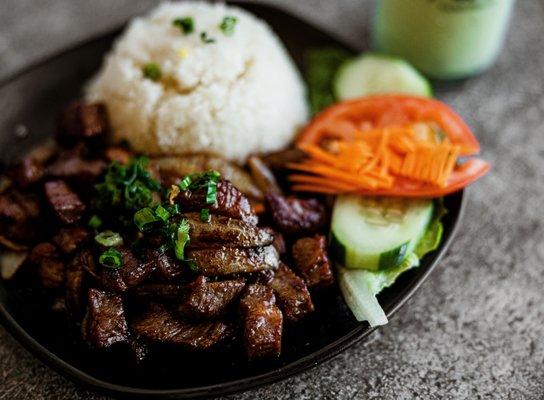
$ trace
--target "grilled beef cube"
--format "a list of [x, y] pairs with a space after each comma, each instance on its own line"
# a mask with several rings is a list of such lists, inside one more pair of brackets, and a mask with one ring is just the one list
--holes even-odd
[[100, 274], [101, 280], [103, 285], [110, 290], [117, 292], [124, 292], [129, 288], [137, 285], [147, 278], [155, 269], [155, 264], [148, 262], [140, 262], [129, 249], [122, 247], [117, 249], [121, 252], [123, 262], [122, 267], [118, 269], [114, 269], [103, 267]]
[[86, 182], [92, 182], [96, 180], [104, 173], [107, 167], [107, 163], [102, 160], [88, 160], [84, 159], [80, 156], [75, 155], [71, 155], [66, 157], [61, 157], [50, 165], [48, 166], [46, 171], [47, 175], [56, 178], [67, 179], [71, 179]]
[[157, 300], [174, 301], [180, 301], [183, 297], [186, 286], [181, 284], [163, 283], [147, 283], [131, 288], [128, 293], [132, 297], [148, 300], [151, 299]]
[[200, 213], [190, 213], [185, 215], [189, 222], [190, 226], [190, 239], [189, 246], [192, 248], [205, 248], [225, 246], [226, 247], [256, 247], [269, 245], [273, 242], [274, 238], [270, 231], [252, 225], [240, 220], [235, 219], [218, 215], [211, 215], [209, 222], [203, 222], [200, 217]]
[[207, 188], [204, 188], [193, 191], [184, 190], [175, 199], [180, 205], [183, 211], [189, 212], [194, 211], [199, 211], [204, 208], [210, 209], [212, 213], [236, 219], [240, 219], [243, 221], [253, 225], [257, 225], [258, 218], [254, 212], [246, 196], [237, 189], [227, 180], [220, 180], [217, 184], [217, 193], [216, 202], [210, 205], [206, 202]]
[[106, 134], [108, 127], [108, 121], [106, 108], [103, 104], [97, 103], [88, 104], [78, 101], [74, 101], [62, 109], [58, 117], [58, 138], [60, 142], [73, 143], [81, 140], [99, 137]]
[[179, 309], [180, 314], [197, 318], [210, 318], [217, 317], [223, 314], [229, 306], [241, 293], [246, 283], [242, 280], [231, 280], [216, 282], [208, 282], [204, 276], [199, 276], [196, 280], [187, 286], [183, 302], [180, 304]]
[[80, 199], [78, 195], [69, 188], [67, 184], [63, 181], [57, 180], [59, 181], [50, 181], [45, 183], [45, 195], [49, 203], [60, 221], [66, 224], [72, 224], [79, 221], [86, 208], [84, 203]]
[[85, 340], [93, 347], [99, 349], [107, 348], [117, 343], [127, 343], [129, 335], [127, 322], [125, 317], [125, 313], [121, 296], [117, 294], [107, 292], [102, 290], [92, 288], [88, 290], [88, 307], [84, 322], [82, 325], [82, 333]]
[[247, 289], [240, 302], [240, 307], [246, 352], [250, 360], [277, 357], [281, 354], [281, 345], [283, 318], [282, 313], [275, 303], [275, 297], [272, 289], [266, 286], [258, 284], [251, 284]]
[[159, 279], [166, 280], [174, 280], [183, 276], [186, 272], [182, 264], [178, 262], [170, 254], [165, 252], [161, 252], [157, 250], [148, 250], [145, 255], [146, 262], [155, 267], [156, 274]]
[[62, 252], [66, 254], [70, 254], [87, 242], [90, 238], [90, 233], [88, 229], [81, 227], [64, 227], [59, 230], [52, 240], [59, 248]]
[[65, 303], [68, 311], [74, 317], [80, 314], [83, 310], [84, 296], [84, 291], [83, 293], [85, 275], [86, 271], [95, 271], [94, 259], [90, 250], [85, 249], [75, 255], [67, 265], [65, 277], [66, 281]]
[[327, 213], [323, 204], [316, 199], [302, 199], [294, 197], [286, 197], [271, 193], [268, 193], [265, 198], [273, 220], [276, 227], [280, 232], [291, 235], [301, 235], [315, 233], [324, 228], [327, 222]]
[[188, 250], [187, 257], [195, 262], [200, 274], [207, 276], [226, 275], [240, 273], [254, 272], [269, 269], [276, 269], [279, 264], [279, 256], [275, 248], [271, 246], [252, 248], [243, 248], [221, 247], [212, 250], [208, 249]]
[[232, 332], [230, 327], [225, 323], [218, 321], [190, 322], [175, 316], [173, 313], [162, 306], [153, 304], [141, 315], [134, 320], [131, 326], [133, 332], [143, 338], [152, 342], [181, 346], [191, 350], [204, 350], [209, 348], [230, 337]]
[[36, 227], [36, 223], [40, 214], [40, 204], [36, 195], [24, 193], [14, 189], [0, 194], [0, 231], [5, 240], [5, 243], [9, 246], [13, 241], [16, 244], [27, 243], [35, 237], [37, 232]]
[[296, 322], [307, 315], [314, 311], [314, 308], [310, 294], [304, 281], [299, 277], [288, 267], [285, 264], [281, 263], [272, 280], [269, 285], [273, 290], [276, 296], [279, 305], [286, 319], [291, 322]]
[[8, 170], [7, 175], [17, 183], [21, 187], [26, 187], [30, 185], [38, 182], [42, 179], [45, 174], [45, 169], [41, 162], [40, 162], [31, 156], [25, 156], [20, 162], [16, 164]]
[[304, 279], [310, 288], [327, 286], [333, 283], [334, 279], [326, 248], [326, 239], [321, 234], [313, 237], [301, 238], [294, 243], [292, 250], [292, 255], [297, 269]]
[[45, 242], [37, 245], [32, 249], [29, 255], [29, 261], [38, 267], [37, 271], [41, 284], [46, 288], [53, 289], [57, 289], [63, 286], [64, 282], [65, 265], [62, 261], [56, 248], [52, 243]]

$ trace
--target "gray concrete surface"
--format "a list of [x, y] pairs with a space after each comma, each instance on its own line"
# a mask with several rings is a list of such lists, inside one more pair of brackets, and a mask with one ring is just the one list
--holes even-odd
[[[492, 173], [471, 190], [467, 213], [461, 230], [448, 255], [424, 286], [390, 323], [366, 342], [360, 343], [333, 360], [289, 380], [228, 398], [255, 399], [544, 399], [544, 216], [542, 207], [544, 194], [544, 1], [518, 0], [513, 25], [498, 63], [492, 70], [448, 92], [443, 98], [465, 116], [481, 139], [484, 157], [495, 164]], [[155, 2], [143, 0], [1, 0], [0, 5], [0, 76], [5, 76], [28, 63], [66, 45], [108, 28], [151, 6]], [[17, 344], [4, 330], [0, 328], [0, 399], [99, 399], [103, 398], [78, 387], [43, 366]], [[372, 3], [361, 0], [329, 1], [325, 0], [273, 1], [358, 44], [367, 29]]]

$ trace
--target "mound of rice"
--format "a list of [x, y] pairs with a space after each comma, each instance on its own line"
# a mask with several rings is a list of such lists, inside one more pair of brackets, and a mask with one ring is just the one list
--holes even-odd
[[[88, 100], [104, 102], [109, 112], [115, 141], [126, 139], [135, 151], [153, 155], [204, 152], [215, 153], [232, 160], [243, 161], [249, 154], [278, 150], [289, 144], [297, 130], [307, 119], [307, 109], [303, 84], [296, 69], [279, 40], [266, 24], [252, 15], [238, 8], [223, 5], [194, 2], [163, 3], [146, 17], [135, 19], [117, 41], [97, 75], [88, 86], [86, 96]], [[190, 16], [194, 22], [194, 32], [186, 33], [173, 25], [174, 19]], [[143, 68], [150, 63], [156, 63], [163, 75], [157, 81], [144, 77]], [[231, 34], [226, 34], [219, 26], [225, 16], [235, 17], [237, 21]], [[205, 38], [215, 40], [206, 44]]]

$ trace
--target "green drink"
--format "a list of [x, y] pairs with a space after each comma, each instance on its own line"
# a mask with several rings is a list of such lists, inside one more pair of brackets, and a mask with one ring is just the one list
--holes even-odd
[[488, 68], [495, 60], [499, 53], [508, 24], [514, 0], [378, 0], [373, 36], [374, 44], [378, 51], [403, 57], [430, 77], [441, 79], [453, 79], [462, 78], [476, 74]]

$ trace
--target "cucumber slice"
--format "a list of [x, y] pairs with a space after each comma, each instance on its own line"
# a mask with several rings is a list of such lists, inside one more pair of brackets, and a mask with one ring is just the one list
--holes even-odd
[[396, 93], [401, 93], [429, 97], [433, 97], [432, 88], [428, 80], [421, 75], [416, 69], [407, 62], [402, 59], [390, 56], [368, 53], [366, 53], [343, 64], [336, 73], [334, 85], [335, 95], [339, 100], [344, 100], [373, 94]]
[[355, 195], [337, 196], [333, 209], [331, 235], [331, 246], [332, 254], [336, 261], [348, 268], [357, 269], [364, 269], [373, 271], [382, 270], [398, 266], [411, 254], [425, 233], [433, 215], [434, 204], [432, 200], [396, 198], [383, 198], [363, 197]]

